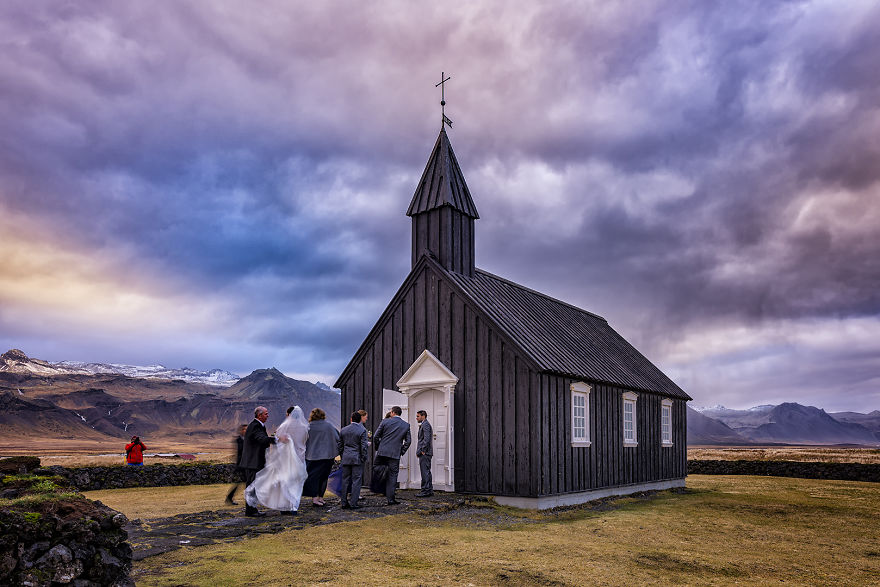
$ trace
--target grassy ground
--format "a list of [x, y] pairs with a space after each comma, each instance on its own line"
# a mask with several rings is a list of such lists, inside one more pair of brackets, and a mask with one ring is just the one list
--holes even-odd
[[782, 460], [806, 462], [826, 462], [880, 464], [880, 449], [871, 448], [804, 447], [767, 447], [763, 448], [749, 447], [688, 447], [688, 459], [707, 460]]
[[[142, 560], [135, 565], [138, 585], [299, 585], [303, 584], [468, 585], [557, 585], [686, 584], [715, 585], [818, 584], [863, 585], [880, 583], [880, 488], [879, 484], [746, 476], [691, 476], [685, 493], [662, 492], [652, 499], [622, 498], [608, 511], [572, 509], [546, 513], [523, 512], [504, 508], [490, 509], [483, 515], [456, 516], [454, 512], [438, 516], [401, 515], [358, 522], [346, 522], [178, 551]], [[188, 506], [193, 511], [216, 506], [225, 486], [105, 491], [102, 500], [134, 517], [148, 517], [139, 504], [149, 500], [156, 515], [171, 515]], [[112, 493], [119, 495], [118, 504], [109, 497]]]
[[[222, 484], [218, 485], [197, 485], [178, 487], [128, 488], [124, 489], [89, 491], [83, 493], [87, 498], [101, 501], [106, 505], [125, 514], [131, 519], [143, 519], [174, 516], [179, 514], [213, 510], [242, 510], [244, 505], [232, 506], [225, 505], [224, 499], [232, 484]], [[240, 486], [235, 500], [243, 504], [243, 490]]]

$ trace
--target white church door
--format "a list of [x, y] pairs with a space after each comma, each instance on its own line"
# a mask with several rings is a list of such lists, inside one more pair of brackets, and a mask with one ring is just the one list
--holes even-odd
[[[431, 388], [422, 390], [410, 397], [410, 412], [415, 420], [415, 414], [420, 410], [424, 410], [427, 414], [427, 419], [433, 429], [433, 456], [431, 464], [433, 489], [452, 491], [452, 485], [448, 459], [448, 435], [449, 417], [445, 394], [442, 389]], [[421, 487], [421, 471], [418, 458], [417, 448], [419, 424], [416, 420], [413, 429], [413, 449], [411, 475], [414, 487]]]
[[418, 458], [416, 449], [419, 426], [416, 416], [417, 411], [422, 410], [427, 412], [433, 431], [432, 483], [435, 490], [454, 491], [454, 448], [453, 443], [454, 391], [458, 378], [429, 351], [425, 350], [397, 383], [401, 393], [407, 397], [407, 414], [405, 418], [410, 423], [412, 435], [412, 446], [405, 459], [401, 459], [401, 469], [407, 460], [408, 477], [405, 485], [401, 476], [401, 487], [420, 488], [421, 478]]

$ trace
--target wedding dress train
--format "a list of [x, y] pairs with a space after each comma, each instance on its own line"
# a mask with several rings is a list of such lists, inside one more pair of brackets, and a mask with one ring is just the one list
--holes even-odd
[[284, 511], [298, 510], [304, 483], [307, 477], [305, 458], [305, 447], [308, 436], [308, 424], [300, 407], [298, 405], [279, 427], [276, 432], [276, 439], [286, 435], [290, 441], [286, 443], [278, 442], [270, 448], [265, 467], [257, 473], [254, 482], [245, 490], [245, 498], [248, 505], [256, 508], [260, 503], [267, 508]]

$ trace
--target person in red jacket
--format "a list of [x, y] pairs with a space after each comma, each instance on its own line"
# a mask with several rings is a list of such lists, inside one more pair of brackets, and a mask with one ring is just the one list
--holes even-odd
[[143, 444], [138, 436], [133, 436], [130, 443], [125, 447], [127, 465], [132, 466], [143, 466], [143, 452], [147, 447]]

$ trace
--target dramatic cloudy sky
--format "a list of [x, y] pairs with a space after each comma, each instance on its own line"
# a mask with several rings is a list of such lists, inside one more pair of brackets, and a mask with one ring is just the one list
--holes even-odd
[[452, 74], [446, 92], [451, 139], [481, 216], [476, 235], [477, 266], [602, 315], [701, 404], [739, 407], [793, 400], [834, 410], [880, 409], [880, 9], [871, 1], [783, 2], [446, 2], [12, 2], [0, 6], [0, 351], [16, 347], [37, 358], [228, 369], [241, 374], [272, 365], [297, 378], [334, 380], [406, 275], [410, 264], [407, 207], [439, 129], [439, 72]]

